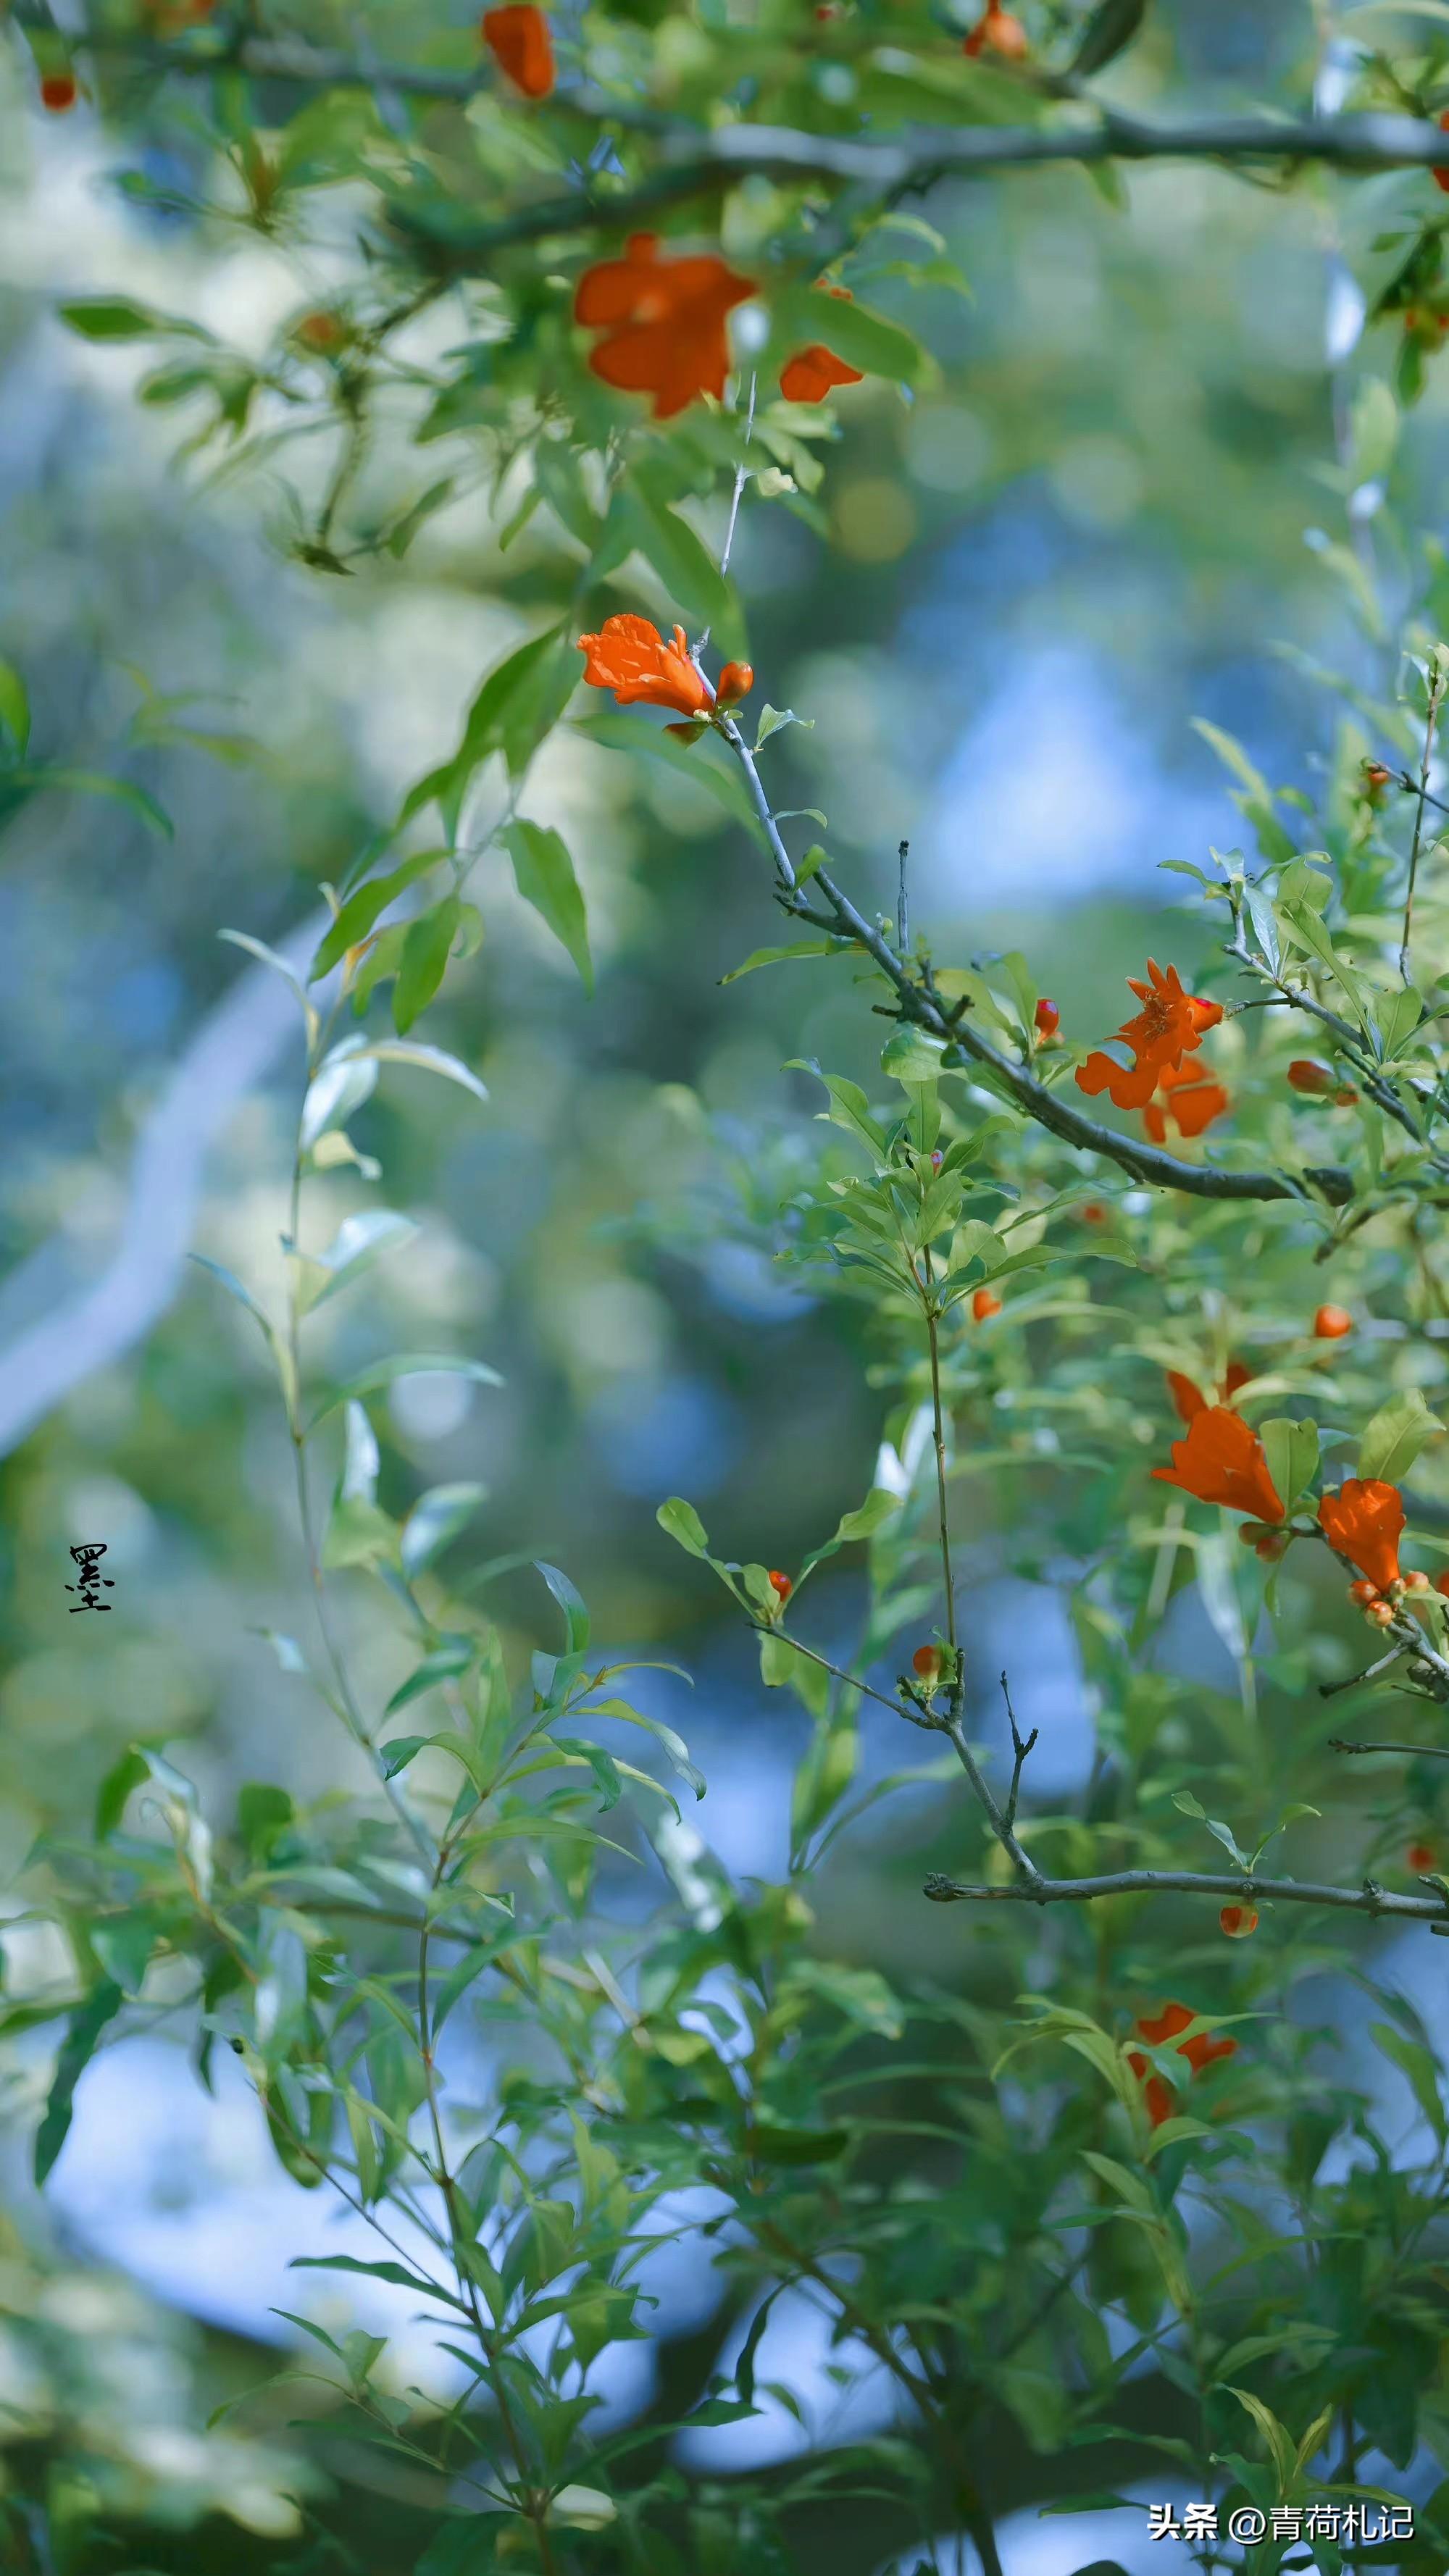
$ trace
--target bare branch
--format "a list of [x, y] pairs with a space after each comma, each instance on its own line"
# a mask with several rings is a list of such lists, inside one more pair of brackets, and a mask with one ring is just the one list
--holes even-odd
[[[974, 125], [955, 130], [916, 129], [894, 143], [821, 136], [782, 127], [733, 125], [702, 136], [695, 127], [673, 127], [673, 154], [634, 188], [609, 196], [580, 191], [528, 205], [492, 223], [428, 243], [433, 258], [456, 274], [474, 271], [508, 246], [553, 235], [630, 228], [662, 206], [719, 194], [746, 176], [763, 176], [779, 182], [834, 181], [885, 196], [924, 190], [945, 178], [1048, 163], [1196, 159], [1241, 166], [1314, 163], [1361, 171], [1442, 164], [1446, 147], [1439, 129], [1420, 120], [1381, 114], [1277, 120], [1261, 117], [1202, 119], [1171, 127], [1150, 126], [1098, 109], [1093, 119], [1021, 128]], [[619, 104], [607, 96], [581, 93], [573, 103], [605, 123], [619, 117]], [[402, 206], [391, 210], [396, 228], [427, 238], [425, 224]], [[412, 74], [389, 70], [388, 77], [403, 90], [419, 85]], [[277, 76], [299, 77], [295, 65]], [[249, 67], [260, 67], [252, 47]]]
[[1355, 1742], [1329, 1738], [1329, 1748], [1349, 1756], [1384, 1754], [1402, 1755], [1416, 1759], [1420, 1758], [1449, 1760], [1449, 1747], [1390, 1742]]
[[1444, 1899], [1396, 1895], [1368, 1882], [1359, 1888], [1264, 1878], [1253, 1873], [1208, 1874], [1176, 1871], [1127, 1870], [1095, 1877], [1050, 1880], [1036, 1872], [1031, 1879], [994, 1886], [960, 1883], [936, 1873], [926, 1880], [923, 1893], [934, 1902], [1021, 1903], [1085, 1903], [1124, 1895], [1177, 1893], [1232, 1901], [1279, 1901], [1427, 1923], [1449, 1936], [1449, 1906]]

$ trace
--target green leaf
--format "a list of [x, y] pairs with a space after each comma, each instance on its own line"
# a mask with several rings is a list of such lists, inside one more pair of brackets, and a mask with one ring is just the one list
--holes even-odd
[[30, 710], [27, 690], [20, 673], [8, 662], [0, 660], [0, 722], [20, 753], [24, 752], [28, 744], [30, 729]]
[[69, 300], [58, 307], [59, 318], [77, 335], [92, 341], [117, 341], [156, 336], [182, 336], [214, 345], [214, 335], [197, 324], [166, 315], [118, 295]]
[[1413, 986], [1407, 986], [1385, 996], [1376, 996], [1371, 1005], [1372, 1018], [1381, 1038], [1385, 1060], [1392, 1061], [1420, 1027], [1423, 1010], [1422, 996]]
[[791, 710], [778, 710], [767, 703], [761, 712], [754, 748], [756, 754], [773, 734], [790, 725], [800, 725], [808, 729], [813, 727], [814, 719], [802, 719]]
[[[411, 1039], [382, 1038], [368, 1040], [360, 1051], [381, 1062], [397, 1062], [430, 1071], [465, 1088], [481, 1101], [486, 1102], [489, 1097], [486, 1088], [476, 1075], [455, 1056], [429, 1043]], [[356, 1040], [348, 1040], [343, 1045], [354, 1046]]]
[[1384, 480], [1390, 470], [1398, 443], [1401, 418], [1391, 388], [1381, 376], [1365, 376], [1358, 388], [1351, 407], [1351, 458], [1349, 470], [1356, 486]]
[[[759, 968], [779, 962], [789, 962], [842, 953], [855, 945], [852, 941], [827, 937], [784, 946], [764, 948], [755, 951], [738, 967], [719, 979], [721, 986], [728, 985]], [[797, 884], [801, 878], [797, 871]]]
[[62, 766], [21, 767], [10, 772], [6, 784], [45, 790], [67, 791], [102, 797], [124, 805], [166, 840], [174, 839], [174, 826], [164, 808], [150, 793], [129, 781], [94, 772]]
[[1442, 2150], [1449, 2130], [1440, 2093], [1434, 2058], [1429, 2049], [1386, 2024], [1374, 2023], [1369, 2034], [1382, 2053], [1393, 2062], [1408, 2079], [1417, 2102]]
[[1264, 1448], [1271, 1480], [1287, 1514], [1316, 1474], [1319, 1461], [1319, 1436], [1316, 1424], [1296, 1422], [1285, 1418], [1276, 1418], [1261, 1424], [1259, 1434]]
[[344, 1219], [328, 1249], [316, 1256], [294, 1256], [299, 1268], [299, 1303], [303, 1312], [310, 1312], [364, 1276], [380, 1259], [413, 1239], [420, 1230], [415, 1221], [394, 1210], [378, 1209], [356, 1213]]
[[845, 2127], [815, 2129], [756, 2123], [749, 2133], [749, 2150], [758, 2161], [787, 2166], [797, 2166], [836, 2161], [848, 2150], [852, 2133]]
[[462, 899], [452, 894], [414, 919], [408, 926], [403, 944], [402, 957], [392, 996], [392, 1015], [398, 1034], [405, 1035], [436, 994], [442, 981], [455, 938], [462, 923]]
[[1254, 801], [1271, 806], [1271, 793], [1266, 780], [1253, 764], [1235, 737], [1204, 719], [1193, 719], [1193, 727]]
[[369, 879], [350, 894], [316, 952], [307, 981], [316, 982], [341, 960], [347, 950], [359, 944], [371, 930], [378, 917], [414, 881], [448, 855], [444, 851], [430, 850], [415, 853], [382, 877]]
[[781, 299], [777, 310], [780, 334], [791, 339], [792, 346], [821, 342], [848, 365], [921, 389], [933, 382], [937, 372], [934, 361], [913, 335], [861, 303], [833, 296], [824, 289], [807, 289]]
[[873, 1538], [900, 1509], [902, 1498], [885, 1487], [874, 1487], [861, 1506], [843, 1515], [832, 1537], [805, 1558], [801, 1569], [800, 1582], [818, 1564], [833, 1554], [844, 1545]]
[[567, 1576], [554, 1566], [535, 1560], [536, 1567], [565, 1616], [567, 1637], [566, 1652], [571, 1655], [581, 1653], [587, 1648], [590, 1632], [589, 1614], [581, 1596]]
[[103, 1776], [97, 1792], [94, 1817], [94, 1833], [96, 1841], [106, 1841], [120, 1822], [132, 1792], [150, 1776], [149, 1766], [143, 1755], [134, 1747], [128, 1747]]
[[659, 1526], [689, 1553], [705, 1561], [711, 1561], [707, 1536], [697, 1511], [683, 1498], [673, 1497], [659, 1507], [655, 1516]]
[[587, 990], [593, 991], [593, 977], [585, 905], [567, 845], [557, 831], [522, 818], [504, 827], [499, 836], [511, 858], [519, 893], [540, 915], [572, 959]]
[[[626, 553], [637, 548], [658, 576], [670, 598], [691, 617], [712, 626], [730, 626], [733, 601], [729, 582], [695, 530], [675, 512], [636, 484], [622, 487], [609, 514], [627, 541]], [[611, 545], [610, 529], [606, 526], [604, 547]], [[732, 628], [739, 629], [736, 614]]]
[[343, 1384], [332, 1390], [315, 1410], [306, 1426], [309, 1434], [338, 1407], [377, 1392], [402, 1378], [432, 1374], [461, 1376], [481, 1384], [500, 1387], [504, 1382], [498, 1372], [483, 1362], [460, 1356], [403, 1352], [386, 1355], [369, 1365]]
[[790, 1059], [785, 1069], [807, 1071], [825, 1084], [832, 1106], [823, 1116], [855, 1136], [864, 1144], [877, 1164], [884, 1164], [886, 1152], [885, 1132], [870, 1115], [867, 1096], [858, 1084], [840, 1077], [824, 1076], [815, 1060]]
[[1100, 0], [1085, 26], [1070, 68], [1072, 76], [1086, 78], [1109, 65], [1135, 38], [1145, 18], [1149, 0]]
[[400, 1553], [403, 1572], [410, 1579], [425, 1569], [461, 1533], [486, 1499], [487, 1489], [479, 1483], [461, 1482], [432, 1488], [421, 1496], [403, 1524]]
[[1444, 1428], [1442, 1421], [1428, 1411], [1422, 1391], [1415, 1386], [1392, 1397], [1373, 1417], [1365, 1430], [1359, 1449], [1356, 1471], [1359, 1478], [1397, 1483], [1405, 1476], [1433, 1435]]
[[899, 1027], [887, 1041], [881, 1056], [882, 1070], [898, 1082], [913, 1085], [935, 1081], [941, 1070], [944, 1042], [929, 1035], [910, 1022]]
[[486, 677], [470, 708], [459, 749], [452, 758], [418, 782], [405, 799], [398, 821], [405, 822], [429, 803], [436, 800], [449, 832], [455, 831], [464, 799], [477, 769], [492, 755], [501, 753], [514, 780], [523, 774], [538, 744], [561, 715], [582, 675], [570, 621], [564, 620], [516, 649]]
[[59, 2052], [45, 2110], [35, 2138], [33, 2169], [36, 2186], [43, 2186], [61, 2151], [71, 2125], [75, 2087], [96, 2049], [102, 2033], [121, 2008], [123, 1997], [120, 1986], [108, 1978], [97, 1984], [70, 2017], [66, 2035]]
[[[430, 1653], [396, 1690], [386, 1705], [384, 1716], [390, 1716], [440, 1683], [453, 1678], [466, 1671], [474, 1660], [476, 1649], [472, 1639], [454, 1639]], [[389, 1756], [397, 1749], [390, 1744], [387, 1749]]]
[[741, 773], [733, 766], [726, 767], [713, 746], [700, 743], [688, 749], [643, 716], [622, 710], [607, 711], [579, 723], [576, 730], [588, 741], [654, 758], [694, 785], [706, 788], [735, 820], [749, 828], [757, 838], [763, 838], [763, 828]]
[[292, 2257], [288, 2268], [317, 2268], [364, 2275], [406, 2288], [434, 2302], [441, 2302], [467, 2315], [469, 2311], [465, 2301], [397, 2262], [364, 2260], [346, 2255], [334, 2255], [323, 2257]]

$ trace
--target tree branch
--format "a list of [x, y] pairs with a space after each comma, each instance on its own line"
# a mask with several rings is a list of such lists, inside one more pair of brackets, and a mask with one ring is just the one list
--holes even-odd
[[[788, 184], [817, 180], [862, 186], [882, 196], [927, 189], [944, 178], [1050, 163], [1206, 159], [1233, 165], [1314, 163], [1360, 171], [1443, 164], [1447, 155], [1444, 137], [1436, 127], [1416, 119], [1375, 113], [1276, 121], [1262, 116], [1197, 120], [1170, 127], [1149, 126], [1099, 109], [1094, 120], [1018, 128], [972, 125], [945, 131], [916, 128], [892, 143], [815, 135], [784, 127], [733, 125], [702, 136], [695, 127], [675, 127], [664, 164], [630, 190], [611, 195], [579, 191], [527, 205], [494, 222], [428, 242], [434, 259], [452, 271], [466, 273], [487, 263], [496, 251], [553, 234], [628, 229], [665, 205], [718, 194], [750, 175]], [[627, 104], [591, 92], [571, 102], [606, 123]], [[400, 204], [389, 211], [396, 228], [428, 239], [426, 219]], [[419, 85], [414, 74], [387, 73], [403, 90]], [[369, 87], [357, 65], [351, 77]]]
[[[879, 931], [873, 928], [823, 869], [811, 881], [831, 906], [836, 926], [868, 951], [898, 994], [907, 1017], [944, 1042], [948, 1051], [955, 1049], [988, 1069], [1034, 1121], [1075, 1147], [1107, 1157], [1140, 1183], [1207, 1198], [1245, 1200], [1305, 1200], [1313, 1189], [1333, 1205], [1344, 1205], [1353, 1195], [1349, 1174], [1337, 1166], [1308, 1169], [1300, 1180], [1286, 1174], [1263, 1171], [1234, 1172], [1185, 1162], [1168, 1152], [1113, 1131], [1060, 1098], [1026, 1068], [1002, 1054], [965, 1019], [948, 1015]], [[759, 781], [747, 759], [753, 789], [759, 793]], [[770, 821], [772, 841], [778, 843], [778, 831]]]
[[1442, 1897], [1415, 1897], [1392, 1894], [1367, 1881], [1361, 1889], [1274, 1879], [1239, 1872], [1216, 1874], [1150, 1870], [1128, 1870], [1092, 1878], [1052, 1879], [1036, 1874], [1029, 1880], [990, 1886], [957, 1882], [937, 1873], [926, 1880], [923, 1893], [934, 1902], [1027, 1903], [1086, 1903], [1122, 1895], [1174, 1893], [1205, 1896], [1237, 1902], [1245, 1899], [1288, 1902], [1424, 1922], [1449, 1936], [1449, 1906]]

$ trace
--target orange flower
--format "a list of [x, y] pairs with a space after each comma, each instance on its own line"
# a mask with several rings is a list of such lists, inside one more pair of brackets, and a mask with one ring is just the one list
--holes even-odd
[[1287, 1069], [1287, 1079], [1291, 1087], [1306, 1095], [1325, 1095], [1334, 1088], [1334, 1076], [1328, 1068], [1313, 1060], [1297, 1059], [1291, 1061]]
[[1396, 1487], [1382, 1480], [1350, 1478], [1335, 1492], [1321, 1497], [1318, 1520], [1330, 1547], [1349, 1561], [1380, 1595], [1401, 1580], [1397, 1549], [1405, 1521], [1404, 1505]]
[[1196, 1138], [1230, 1107], [1229, 1094], [1205, 1068], [1186, 1064], [1175, 1069], [1166, 1067], [1159, 1077], [1156, 1096], [1144, 1108], [1144, 1124], [1150, 1139], [1159, 1144], [1165, 1143], [1169, 1117], [1183, 1138]]
[[1165, 1070], [1178, 1068], [1184, 1055], [1196, 1050], [1205, 1031], [1223, 1018], [1221, 1006], [1185, 993], [1175, 966], [1164, 972], [1149, 958], [1147, 982], [1128, 977], [1129, 987], [1144, 1001], [1145, 1008], [1113, 1034], [1134, 1052], [1135, 1064], [1128, 1070], [1101, 1051], [1093, 1053], [1075, 1075], [1078, 1086], [1093, 1097], [1105, 1090], [1118, 1108], [1146, 1108]]
[[[1190, 1424], [1197, 1413], [1207, 1409], [1208, 1400], [1194, 1381], [1181, 1372], [1167, 1371], [1166, 1378], [1174, 1406], [1184, 1424]], [[1236, 1360], [1229, 1363], [1225, 1373], [1220, 1403], [1227, 1406], [1242, 1386], [1250, 1381], [1254, 1373], [1246, 1363]]]
[[[1137, 2051], [1128, 2050], [1128, 2063], [1135, 2075], [1146, 2079], [1145, 2098], [1150, 2125], [1158, 2127], [1170, 2116], [1176, 2089], [1151, 2069], [1150, 2061]], [[1188, 2028], [1197, 2015], [1179, 2002], [1169, 2002], [1155, 2018], [1139, 2017], [1134, 2026], [1137, 2034], [1153, 2046], [1163, 2045]], [[1237, 2042], [1230, 2037], [1216, 2038], [1204, 2031], [1178, 2046], [1175, 2053], [1184, 2056], [1192, 2072], [1198, 2072], [1212, 2062], [1236, 2054]]]
[[[1449, 191], [1449, 168], [1435, 165], [1431, 174], [1441, 190]], [[1441, 130], [1449, 131], [1449, 111], [1445, 111], [1438, 119]]]
[[530, 99], [545, 99], [554, 89], [555, 69], [549, 23], [541, 9], [532, 5], [508, 5], [489, 9], [481, 19], [481, 37], [514, 86]]
[[1353, 1320], [1348, 1311], [1335, 1304], [1328, 1303], [1319, 1306], [1314, 1313], [1314, 1337], [1332, 1340], [1344, 1337], [1353, 1330]]
[[575, 320], [607, 334], [590, 353], [588, 365], [604, 382], [622, 389], [652, 394], [655, 418], [670, 418], [705, 392], [722, 399], [730, 361], [726, 329], [727, 313], [755, 293], [753, 282], [733, 272], [717, 254], [660, 261], [658, 236], [641, 232], [629, 237], [624, 258], [593, 265], [580, 279], [575, 298]]
[[975, 58], [988, 50], [1007, 60], [1022, 60], [1029, 52], [1029, 40], [1022, 24], [1007, 10], [994, 4], [993, 0], [972, 32], [966, 37], [963, 49], [967, 56]]
[[[834, 387], [863, 381], [863, 372], [846, 364], [821, 342], [814, 342], [792, 355], [781, 372], [780, 388], [785, 400], [804, 403], [822, 402]], [[853, 300], [850, 289], [836, 285], [826, 290], [838, 300]]]
[[975, 1291], [972, 1300], [972, 1313], [976, 1322], [985, 1322], [1002, 1310], [1002, 1301], [987, 1288], [983, 1287]]
[[1205, 1406], [1190, 1417], [1185, 1438], [1172, 1444], [1172, 1467], [1153, 1469], [1154, 1479], [1172, 1483], [1195, 1499], [1240, 1511], [1265, 1524], [1282, 1524], [1285, 1510], [1272, 1482], [1262, 1444], [1240, 1415], [1227, 1406]]
[[585, 682], [590, 685], [613, 690], [620, 705], [641, 702], [669, 708], [690, 718], [708, 712], [712, 702], [708, 685], [689, 656], [683, 627], [675, 625], [672, 641], [667, 643], [652, 622], [631, 612], [610, 616], [599, 633], [580, 637], [578, 646], [587, 655]]

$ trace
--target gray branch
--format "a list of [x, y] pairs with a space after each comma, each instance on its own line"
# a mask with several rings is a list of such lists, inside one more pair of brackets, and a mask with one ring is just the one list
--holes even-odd
[[1449, 1936], [1449, 1902], [1441, 1895], [1418, 1897], [1389, 1893], [1370, 1880], [1357, 1888], [1274, 1879], [1239, 1872], [1214, 1874], [1142, 1869], [1084, 1878], [1054, 1879], [1038, 1876], [997, 1886], [957, 1882], [939, 1873], [926, 1879], [923, 1894], [936, 1903], [963, 1901], [990, 1904], [1088, 1903], [1100, 1899], [1133, 1894], [1180, 1893], [1231, 1901], [1280, 1901], [1428, 1923]]
[[[1213, 160], [1233, 166], [1316, 164], [1363, 172], [1410, 166], [1449, 166], [1449, 145], [1437, 126], [1387, 113], [1277, 120], [1266, 116], [1201, 119], [1169, 127], [1144, 125], [1114, 113], [1094, 111], [1090, 121], [1073, 118], [1032, 127], [967, 126], [954, 130], [912, 129], [894, 142], [815, 135], [784, 127], [733, 125], [702, 137], [694, 127], [673, 129], [660, 167], [627, 192], [575, 192], [526, 205], [492, 223], [431, 239], [425, 219], [400, 206], [390, 209], [394, 227], [426, 242], [432, 260], [455, 274], [485, 267], [497, 251], [534, 239], [600, 229], [625, 230], [663, 206], [720, 193], [750, 175], [788, 184], [817, 180], [857, 187], [886, 199], [927, 189], [943, 179], [1058, 162]], [[620, 120], [617, 102], [591, 93], [571, 102], [603, 123]], [[411, 75], [389, 74], [405, 90]]]
[[[166, 1311], [180, 1286], [205, 1175], [206, 1158], [238, 1104], [272, 1065], [294, 1032], [300, 1043], [303, 1028], [295, 997], [272, 970], [257, 964], [242, 975], [193, 1036], [141, 1128], [133, 1153], [128, 1202], [118, 1241], [103, 1273], [88, 1286], [75, 1283], [59, 1239], [41, 1246], [0, 1285], [0, 1313], [42, 1313], [0, 1350], [0, 1456], [12, 1451], [73, 1388], [137, 1344]], [[310, 918], [277, 952], [302, 975], [330, 921], [325, 910]]]

